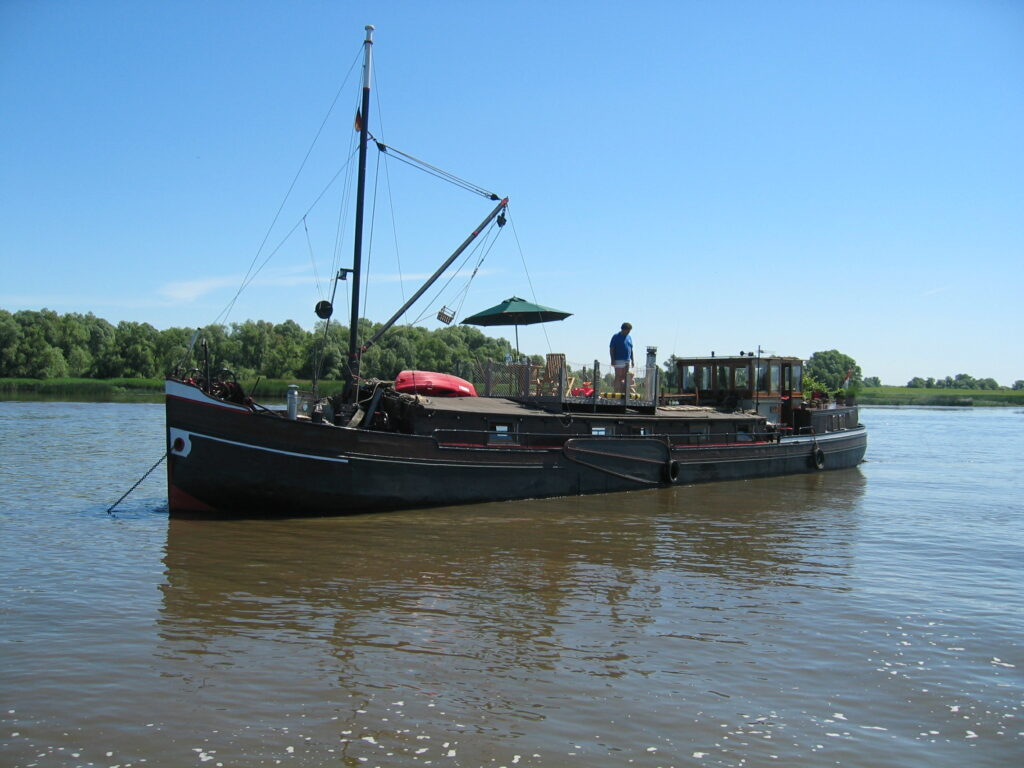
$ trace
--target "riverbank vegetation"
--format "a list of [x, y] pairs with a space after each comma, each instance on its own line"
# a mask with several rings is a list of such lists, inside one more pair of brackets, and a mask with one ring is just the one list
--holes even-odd
[[[194, 328], [171, 328], [161, 331], [146, 323], [122, 321], [116, 325], [90, 314], [59, 314], [50, 310], [8, 312], [0, 308], [0, 395], [77, 399], [118, 399], [159, 396], [166, 372], [204, 366], [208, 360], [211, 370], [229, 369], [249, 392], [260, 398], [283, 398], [290, 383], [309, 390], [315, 370], [319, 370], [319, 391], [328, 395], [340, 390], [349, 330], [342, 324], [320, 325], [308, 332], [291, 320], [277, 324], [255, 320], [205, 327], [190, 355]], [[1004, 388], [990, 378], [974, 378], [965, 374], [936, 379], [915, 377], [905, 387], [883, 386], [877, 377], [863, 377], [857, 362], [835, 349], [812, 354], [805, 368], [806, 381], [825, 392], [851, 391], [862, 404], [909, 405], [1024, 405], [1024, 380]], [[474, 361], [507, 359], [513, 349], [505, 338], [490, 338], [474, 327], [460, 325], [431, 331], [411, 326], [396, 326], [363, 356], [363, 373], [385, 379], [393, 378], [403, 369], [438, 370], [470, 378]], [[360, 338], [369, 338], [381, 325], [361, 319]], [[673, 359], [664, 362], [667, 383], [673, 381]]]
[[[132, 378], [100, 379], [76, 378], [42, 379], [20, 378], [0, 378], [0, 398], [15, 399], [35, 399], [105, 401], [159, 400], [163, 397], [164, 379]], [[311, 390], [312, 380], [298, 378], [272, 379], [256, 378], [241, 381], [247, 393], [257, 398], [272, 400], [285, 398], [289, 386], [296, 384], [302, 389]], [[318, 386], [321, 393], [327, 395], [336, 394], [342, 390], [343, 381], [321, 381]]]
[[[312, 379], [318, 369], [320, 380], [341, 380], [349, 334], [345, 325], [319, 323], [314, 331], [307, 331], [291, 320], [276, 324], [260, 321], [205, 326], [190, 354], [195, 329], [175, 327], [160, 331], [146, 323], [121, 321], [116, 326], [91, 314], [60, 314], [46, 309], [39, 311], [0, 312], [0, 378], [57, 381], [69, 379], [157, 379], [174, 370], [209, 365], [212, 372], [227, 368], [241, 380], [252, 382], [259, 376], [275, 379]], [[511, 350], [507, 339], [487, 337], [476, 327], [460, 325], [431, 331], [411, 326], [395, 327], [361, 358], [364, 373], [384, 379], [394, 378], [402, 369], [436, 370], [457, 373], [468, 371], [476, 359], [503, 359]], [[380, 328], [380, 324], [361, 319], [359, 338], [368, 339]]]
[[862, 388], [855, 398], [860, 405], [902, 405], [925, 406], [1013, 406], [1024, 407], [1024, 389], [1009, 389], [1005, 388], [997, 390], [979, 389], [957, 389], [931, 390], [911, 387], [880, 386]]

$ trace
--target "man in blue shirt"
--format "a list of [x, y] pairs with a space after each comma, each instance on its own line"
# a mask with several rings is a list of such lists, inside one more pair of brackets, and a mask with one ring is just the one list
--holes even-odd
[[615, 391], [625, 395], [628, 370], [634, 364], [632, 339], [629, 334], [632, 328], [630, 323], [626, 322], [622, 324], [620, 332], [613, 335], [610, 342], [610, 353], [611, 363], [615, 370]]

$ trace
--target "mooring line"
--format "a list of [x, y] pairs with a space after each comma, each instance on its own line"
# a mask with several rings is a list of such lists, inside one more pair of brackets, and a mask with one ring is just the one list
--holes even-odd
[[150, 469], [126, 492], [112, 505], [107, 510], [107, 514], [112, 514], [113, 510], [117, 506], [145, 480], [166, 458], [169, 452], [169, 450], [164, 453]]

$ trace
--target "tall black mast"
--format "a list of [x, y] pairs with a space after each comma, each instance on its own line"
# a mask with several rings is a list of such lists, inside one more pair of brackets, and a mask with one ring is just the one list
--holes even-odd
[[352, 384], [359, 377], [359, 352], [358, 335], [359, 303], [361, 276], [361, 260], [363, 229], [363, 219], [368, 135], [372, 58], [372, 37], [374, 28], [371, 24], [365, 27], [363, 82], [361, 108], [358, 115], [360, 137], [359, 142], [358, 176], [355, 221], [350, 333], [346, 379]]

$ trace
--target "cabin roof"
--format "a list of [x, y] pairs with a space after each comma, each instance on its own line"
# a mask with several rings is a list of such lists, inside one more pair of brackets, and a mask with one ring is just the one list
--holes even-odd
[[[418, 400], [423, 407], [429, 410], [448, 413], [483, 414], [488, 416], [513, 418], [517, 417], [549, 415], [555, 417], [563, 415], [559, 412], [547, 413], [539, 407], [504, 398], [488, 397], [431, 397], [419, 395]], [[580, 418], [645, 420], [660, 419], [734, 421], [761, 417], [748, 413], [724, 413], [710, 407], [687, 405], [673, 405], [671, 406], [659, 406], [654, 414], [591, 413], [575, 412], [575, 416]]]
[[675, 357], [673, 358], [676, 365], [710, 365], [735, 364], [739, 362], [771, 361], [775, 361], [799, 363], [803, 362], [802, 358], [789, 356], [767, 355], [762, 355], [758, 358], [747, 355], [735, 355], [731, 356], [691, 357]]

